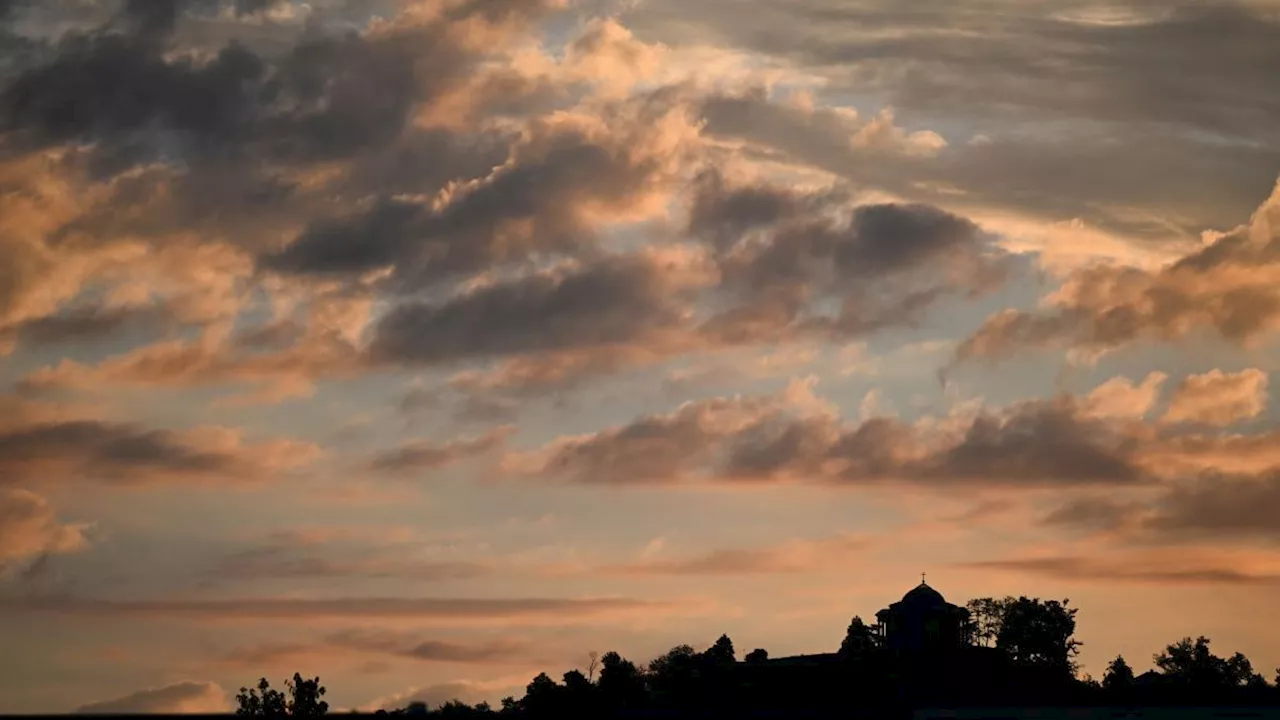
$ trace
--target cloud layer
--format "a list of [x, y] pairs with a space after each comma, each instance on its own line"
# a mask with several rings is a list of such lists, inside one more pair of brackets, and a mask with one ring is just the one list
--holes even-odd
[[[532, 668], [558, 670], [592, 648], [642, 658], [705, 634], [803, 653], [900, 590], [890, 578], [918, 563], [958, 593], [992, 594], [979, 580], [1046, 597], [1089, 586], [1087, 663], [1157, 650], [1174, 621], [1143, 608], [1149, 630], [1116, 618], [1148, 588], [1234, 588], [1195, 607], [1215, 639], [1238, 633], [1248, 601], [1280, 577], [1280, 434], [1270, 393], [1280, 313], [1280, 111], [1273, 89], [1280, 37], [1273, 0], [1215, 1], [1167, 8], [1086, 2], [803, 0], [793, 2], [508, 0], [115, 0], [0, 3], [0, 542], [0, 605], [28, 666], [0, 681], [0, 712], [218, 710], [252, 666], [323, 663], [335, 708], [518, 693]], [[115, 691], [67, 685], [69, 655], [34, 642], [70, 621], [77, 629], [68, 653], [110, 662]], [[190, 681], [150, 689], [157, 657]], [[1280, 644], [1240, 637], [1257, 661], [1280, 656]], [[1119, 623], [1138, 649], [1097, 643]]]

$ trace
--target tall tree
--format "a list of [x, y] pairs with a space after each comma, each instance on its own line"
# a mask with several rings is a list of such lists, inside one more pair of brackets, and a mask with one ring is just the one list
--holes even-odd
[[1002, 650], [1016, 663], [1024, 666], [1059, 671], [1069, 675], [1074, 674], [1077, 666], [1073, 659], [1078, 653], [1080, 642], [1074, 639], [1076, 609], [1068, 607], [1069, 601], [1042, 601], [1024, 596], [1010, 602], [1004, 609], [996, 641], [996, 647]]
[[839, 655], [847, 659], [855, 659], [864, 657], [878, 647], [879, 643], [878, 638], [869, 626], [864, 623], [860, 616], [855, 616], [846, 630], [846, 634], [838, 651]]
[[1102, 681], [1102, 686], [1110, 690], [1123, 690], [1131, 688], [1134, 682], [1134, 674], [1131, 668], [1120, 654], [1108, 665]]
[[636, 665], [616, 652], [610, 651], [601, 657], [601, 667], [598, 685], [602, 698], [614, 708], [632, 707], [642, 702], [645, 692], [644, 678]]
[[1006, 610], [1014, 602], [1014, 598], [1008, 597], [999, 600], [989, 597], [972, 599], [965, 605], [970, 614], [970, 620], [969, 635], [975, 643], [988, 647], [993, 646], [997, 640]]
[[526, 686], [526, 694], [520, 704], [525, 711], [536, 717], [549, 717], [559, 709], [562, 688], [549, 676], [545, 673], [540, 673]]
[[1211, 650], [1209, 637], [1201, 636], [1193, 641], [1190, 637], [1186, 637], [1170, 645], [1162, 652], [1153, 657], [1154, 663], [1166, 677], [1180, 684], [1200, 688], [1222, 687], [1228, 684], [1228, 672], [1226, 661], [1214, 655]]
[[716, 641], [703, 655], [710, 661], [712, 665], [721, 666], [733, 665], [736, 661], [736, 652], [732, 641], [726, 634], [722, 634]]

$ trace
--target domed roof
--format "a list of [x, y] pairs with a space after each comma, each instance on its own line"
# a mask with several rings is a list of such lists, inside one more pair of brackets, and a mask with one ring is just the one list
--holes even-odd
[[920, 606], [941, 606], [947, 604], [944, 597], [937, 591], [923, 582], [906, 593], [902, 599], [902, 603]]

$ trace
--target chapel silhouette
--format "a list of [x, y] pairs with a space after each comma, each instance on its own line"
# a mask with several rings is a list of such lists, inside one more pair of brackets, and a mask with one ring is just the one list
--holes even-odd
[[965, 608], [947, 602], [941, 593], [925, 583], [923, 574], [921, 583], [906, 593], [900, 600], [877, 612], [875, 630], [885, 648], [899, 652], [913, 652], [946, 651], [963, 647], [969, 644], [969, 611]]

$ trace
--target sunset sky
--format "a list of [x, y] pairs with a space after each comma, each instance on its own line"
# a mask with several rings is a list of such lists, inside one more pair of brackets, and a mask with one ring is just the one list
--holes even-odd
[[516, 696], [538, 671], [559, 675], [610, 649], [641, 663], [681, 642], [702, 649], [727, 632], [741, 655], [760, 646], [774, 656], [834, 651], [851, 616], [873, 614], [926, 577], [951, 601], [1012, 594], [1072, 600], [1084, 671], [1097, 677], [1118, 652], [1141, 672], [1167, 643], [1204, 633], [1220, 655], [1241, 650], [1268, 679], [1280, 661], [1280, 421], [1269, 380], [1280, 364], [1280, 0], [785, 0], [0, 0], [0, 667], [0, 712], [225, 709], [241, 684], [319, 674], [337, 710]]

